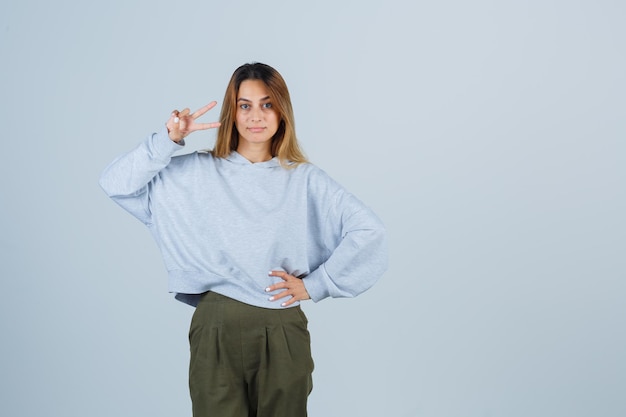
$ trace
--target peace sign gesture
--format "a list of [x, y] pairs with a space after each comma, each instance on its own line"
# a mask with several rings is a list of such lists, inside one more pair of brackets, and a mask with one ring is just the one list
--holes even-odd
[[198, 130], [205, 130], [219, 127], [221, 122], [205, 123], [196, 123], [195, 120], [217, 105], [217, 101], [212, 101], [212, 102], [201, 108], [191, 114], [190, 109], [186, 108], [182, 111], [174, 110], [166, 124], [169, 136], [172, 141], [178, 143], [191, 133]]

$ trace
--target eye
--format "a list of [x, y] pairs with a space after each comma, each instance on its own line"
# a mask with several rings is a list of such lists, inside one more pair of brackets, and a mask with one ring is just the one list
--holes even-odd
[[250, 105], [245, 103], [243, 104], [241, 104], [240, 107], [242, 110], [245, 110], [249, 109]]
[[272, 108], [272, 103], [264, 103], [263, 106], [263, 108], [268, 109]]

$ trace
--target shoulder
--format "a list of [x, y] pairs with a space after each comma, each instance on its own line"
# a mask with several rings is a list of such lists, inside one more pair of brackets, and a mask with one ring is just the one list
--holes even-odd
[[292, 170], [293, 172], [306, 178], [311, 183], [328, 183], [335, 181], [322, 169], [310, 162], [306, 162], [298, 164], [295, 168], [287, 168], [288, 170]]
[[305, 176], [313, 181], [334, 181], [325, 171], [314, 164], [309, 162], [299, 163], [295, 168], [287, 168], [293, 170], [293, 171]]
[[181, 169], [190, 168], [196, 165], [203, 164], [214, 164], [216, 159], [210, 152], [206, 151], [196, 151], [186, 154], [179, 155], [172, 157], [172, 158], [168, 167], [175, 169]]
[[331, 201], [332, 197], [347, 192], [344, 188], [325, 171], [321, 168], [311, 163], [302, 163], [293, 169], [294, 172], [303, 177], [303, 181], [305, 181], [308, 192], [310, 198], [318, 198], [322, 201]]

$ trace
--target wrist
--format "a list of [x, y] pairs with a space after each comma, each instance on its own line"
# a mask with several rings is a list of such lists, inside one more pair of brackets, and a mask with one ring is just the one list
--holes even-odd
[[177, 137], [174, 135], [173, 135], [171, 130], [167, 124], [166, 125], [168, 136], [172, 141], [178, 144], [182, 142], [184, 138], [183, 136]]

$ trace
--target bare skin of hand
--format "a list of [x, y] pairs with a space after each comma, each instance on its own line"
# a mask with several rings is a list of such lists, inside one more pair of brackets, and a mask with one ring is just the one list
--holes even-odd
[[303, 280], [287, 273], [283, 271], [270, 271], [269, 275], [280, 277], [283, 281], [266, 288], [266, 292], [271, 292], [279, 290], [284, 290], [275, 295], [270, 297], [270, 301], [276, 301], [284, 298], [290, 296], [291, 298], [280, 305], [284, 307], [287, 307], [298, 301], [311, 299], [304, 285]]
[[195, 131], [220, 127], [220, 122], [204, 123], [196, 123], [196, 119], [204, 114], [217, 105], [217, 102], [214, 101], [192, 113], [188, 107], [181, 111], [174, 110], [166, 124], [170, 139], [175, 142], [178, 143], [191, 133]]

